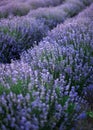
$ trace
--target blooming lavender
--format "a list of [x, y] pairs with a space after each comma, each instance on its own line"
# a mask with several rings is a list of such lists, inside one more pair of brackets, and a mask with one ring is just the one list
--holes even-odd
[[[93, 5], [93, 4], [89, 7], [74, 18], [68, 20], [63, 24], [59, 25], [50, 32], [48, 33], [47, 37], [40, 42], [41, 38], [45, 36], [49, 30], [49, 26], [45, 23], [44, 19], [30, 18], [28, 16], [19, 18], [19, 17], [14, 18], [11, 20], [4, 20], [6, 19], [0, 21], [0, 29], [1, 49], [0, 54], [1, 58], [0, 60], [6, 63], [6, 64], [0, 63], [0, 129], [8, 130], [12, 129], [19, 130], [68, 130], [79, 129], [78, 122], [83, 120], [86, 121], [88, 116], [92, 117], [93, 112], [89, 111], [92, 104], [93, 76], [93, 15], [91, 11], [93, 10]], [[74, 4], [70, 4], [70, 7], [76, 3], [74, 7], [78, 5], [83, 7], [83, 3], [85, 6], [87, 5], [86, 0], [76, 2], [73, 0], [68, 0], [65, 2], [71, 2]], [[69, 12], [70, 16], [71, 16], [69, 8], [66, 3], [64, 7], [65, 12]], [[13, 60], [16, 58], [13, 54], [17, 52], [16, 57], [18, 53], [21, 55], [19, 60]], [[11, 63], [7, 64], [6, 62], [11, 59]], [[33, 45], [39, 42], [38, 47]], [[83, 122], [81, 129], [84, 129]], [[86, 127], [91, 129], [93, 127]], [[30, 48], [32, 44], [33, 48]], [[52, 8], [57, 8], [56, 6]]]
[[[3, 98], [6, 100], [8, 94], [9, 98], [12, 91], [13, 94], [19, 95], [21, 96], [22, 100], [21, 102], [19, 98], [14, 100], [22, 105], [23, 106], [21, 106], [17, 104], [20, 115], [22, 110], [28, 108], [27, 106], [30, 105], [29, 107], [31, 108], [32, 112], [30, 115], [26, 112], [26, 113], [24, 112], [28, 110], [25, 110], [22, 112], [26, 115], [23, 115], [26, 119], [25, 120], [29, 121], [30, 125], [28, 129], [33, 128], [31, 129], [36, 129], [34, 126], [37, 126], [37, 129], [51, 129], [55, 129], [60, 127], [60, 123], [63, 128], [66, 129], [71, 126], [72, 127], [74, 123], [74, 119], [78, 116], [77, 110], [77, 106], [78, 106], [82, 99], [78, 96], [78, 94], [75, 89], [75, 86], [71, 86], [70, 76], [68, 80], [68, 77], [63, 69], [71, 69], [68, 62], [68, 58], [70, 58], [72, 64], [73, 55], [74, 57], [75, 53], [72, 47], [66, 47], [62, 48], [57, 44], [55, 42], [55, 45], [48, 43], [43, 43], [38, 46], [39, 47], [34, 47], [33, 49], [28, 51], [28, 53], [23, 53], [20, 62], [13, 62], [10, 64], [3, 65], [3, 64], [0, 66], [2, 74], [0, 80], [3, 89], [5, 89], [1, 92], [1, 96], [5, 95], [4, 94], [3, 91], [5, 91], [6, 96]], [[18, 118], [16, 119], [14, 120], [18, 120], [19, 124], [15, 121], [17, 125], [13, 124], [9, 125], [10, 123], [8, 122], [6, 127], [5, 123], [1, 123], [2, 124], [7, 128], [10, 127], [8, 128], [22, 129], [20, 124], [22, 115], [19, 116], [14, 115], [13, 117]], [[6, 110], [5, 112], [5, 118], [2, 118], [2, 122], [7, 118]], [[72, 71], [65, 70], [70, 74], [72, 73]], [[16, 115], [17, 110], [16, 106], [15, 105], [15, 110], [16, 112], [14, 112]], [[37, 124], [33, 124], [35, 123], [33, 117], [36, 121], [37, 119]], [[25, 122], [23, 126], [23, 123], [22, 125], [25, 130]], [[26, 95], [27, 98], [24, 102], [24, 99]], [[11, 103], [15, 104], [9, 99], [10, 103]], [[26, 116], [27, 114], [29, 117], [28, 119]], [[11, 98], [12, 101], [15, 98]], [[11, 111], [13, 111], [13, 108], [11, 108]], [[27, 105], [25, 106], [21, 104], [23, 104]], [[10, 113], [10, 117], [12, 118]], [[22, 98], [23, 95], [24, 98]], [[1, 114], [2, 116], [2, 111]]]
[[[43, 71], [41, 74], [41, 78], [40, 76], [41, 83], [39, 83], [38, 74], [35, 72], [34, 76], [35, 80], [33, 85], [31, 79], [30, 80], [28, 85], [24, 87], [22, 83], [21, 90], [25, 87], [29, 90], [27, 92], [25, 95], [23, 92], [19, 93], [16, 93], [18, 90], [11, 88], [14, 87], [18, 87], [16, 86], [10, 85], [10, 88], [6, 88], [9, 90], [9, 89], [11, 90], [6, 92], [6, 91], [2, 94], [0, 96], [0, 105], [1, 103], [0, 110], [0, 128], [3, 129], [26, 129], [30, 130], [30, 129], [34, 130], [45, 129], [55, 129], [60, 127], [60, 122], [62, 123], [61, 125], [66, 129], [64, 126], [67, 124], [67, 128], [68, 127], [74, 123], [74, 119], [77, 117], [77, 113], [75, 116], [74, 113], [76, 110], [78, 104], [81, 100], [77, 95], [77, 93], [72, 88], [70, 92], [68, 90], [68, 86], [66, 85], [65, 84], [64, 77], [60, 76], [59, 80], [55, 80], [53, 83], [53, 77], [49, 74], [45, 75]], [[51, 76], [51, 79], [48, 78]], [[69, 123], [68, 125], [68, 121], [70, 121]], [[31, 78], [33, 76], [32, 74]], [[68, 91], [68, 95], [67, 92], [67, 90]], [[43, 74], [43, 78], [42, 76]], [[72, 115], [71, 113], [72, 111]]]
[[47, 24], [48, 24], [52, 29], [54, 25], [55, 27], [58, 23], [62, 23], [65, 19], [73, 16], [77, 14], [83, 9], [84, 9], [86, 5], [82, 2], [84, 1], [80, 2], [82, 1], [77, 1], [77, 2], [74, 0], [68, 0], [66, 1], [62, 4], [58, 6], [50, 8], [39, 8], [35, 10], [31, 10], [28, 14], [28, 16], [38, 18], [36, 19], [40, 18], [44, 18]]
[[0, 50], [0, 62], [6, 63], [11, 61], [11, 59], [19, 59], [20, 57], [20, 53], [35, 45], [39, 44], [38, 43], [42, 38], [43, 37], [47, 34], [48, 29], [49, 29], [47, 25], [46, 26], [42, 20], [35, 20], [34, 18], [30, 19], [32, 18], [26, 18], [26, 20], [24, 16], [24, 18], [20, 18], [18, 17], [11, 20], [2, 20], [0, 23], [0, 45], [1, 43]]
[[[44, 42], [47, 41], [52, 43], [53, 45], [54, 41], [58, 43], [62, 48], [65, 46], [72, 46], [70, 47], [74, 48], [75, 52], [74, 62], [71, 66], [75, 67], [75, 69], [73, 68], [72, 72], [75, 72], [76, 76], [74, 74], [74, 77], [72, 79], [74, 78], [74, 81], [76, 81], [75, 85], [76, 84], [80, 82], [81, 82], [81, 84], [82, 88], [84, 84], [87, 81], [87, 83], [85, 84], [88, 84], [93, 81], [91, 80], [93, 76], [93, 57], [92, 53], [93, 43], [93, 36], [92, 38], [93, 33], [92, 28], [93, 26], [92, 17], [93, 19], [92, 15], [87, 16], [87, 21], [82, 21], [84, 20], [80, 18], [80, 22], [79, 20], [80, 14], [78, 18], [78, 19], [70, 21], [70, 23], [66, 22], [66, 23], [60, 25], [49, 33], [49, 34], [44, 40]], [[83, 14], [82, 12], [81, 17], [86, 18], [84, 12]], [[92, 8], [93, 8], [93, 4], [88, 10]], [[71, 60], [67, 61], [70, 62], [71, 62]], [[85, 13], [86, 12], [87, 11], [86, 9]], [[88, 78], [89, 76], [89, 80]], [[87, 79], [86, 81], [86, 77]], [[78, 65], [75, 65], [76, 64]]]
[[12, 16], [10, 15], [15, 16], [21, 16], [25, 15], [31, 10], [42, 7], [56, 6], [61, 4], [64, 0], [19, 0], [21, 1], [16, 0], [10, 1], [12, 0], [6, 0], [8, 1], [4, 0], [2, 1], [0, 1], [0, 18], [6, 18]]
[[66, 0], [28, 0], [27, 3], [29, 3], [33, 9], [36, 9], [40, 7], [46, 7], [53, 6], [57, 6], [64, 2]]
[[1, 3], [0, 8], [0, 18], [6, 18], [10, 16], [10, 15], [15, 16], [22, 16], [27, 14], [31, 8], [32, 7], [28, 4], [26, 3], [28, 2], [19, 1], [15, 1], [15, 0], [11, 2], [10, 0], [6, 1], [1, 2], [0, 0], [0, 5]]
[[[46, 8], [45, 11], [43, 11], [44, 8], [36, 10], [31, 11], [31, 15], [30, 13], [25, 17], [18, 17], [11, 19], [4, 19], [0, 21], [0, 39], [1, 44], [0, 49], [1, 50], [0, 55], [0, 62], [7, 63], [7, 62], [10, 63], [11, 61], [11, 59], [18, 59], [20, 58], [20, 54], [24, 51], [38, 44], [38, 42], [42, 40], [42, 38], [46, 36], [48, 31], [49, 30], [58, 24], [58, 23], [63, 21], [67, 18], [72, 16], [73, 15], [69, 13], [72, 12], [75, 14], [73, 10], [75, 7], [75, 12], [77, 13], [86, 6], [81, 2], [75, 2], [75, 5], [73, 0], [72, 1], [72, 3], [69, 3], [69, 1], [61, 5], [56, 7]], [[39, 10], [42, 10], [41, 12], [48, 16], [46, 16], [37, 14], [39, 13]], [[33, 17], [35, 17], [36, 14], [36, 18], [30, 18], [30, 16]], [[80, 5], [78, 6], [78, 3]], [[39, 19], [38, 17], [39, 15]]]
[[[4, 107], [7, 109], [9, 108], [9, 117], [10, 122], [8, 121], [6, 126], [4, 120], [8, 118], [7, 116], [6, 109], [4, 112], [6, 117], [2, 117], [3, 111], [1, 111], [1, 116], [2, 118], [1, 121], [2, 127], [9, 128], [22, 129], [26, 129], [26, 122], [29, 122], [28, 129], [54, 129], [62, 127], [65, 129], [63, 130], [73, 127], [75, 120], [79, 113], [78, 112], [80, 111], [77, 111], [79, 104], [83, 103], [81, 98], [79, 97], [77, 92], [76, 91], [75, 86], [71, 86], [71, 82], [70, 78], [69, 76], [69, 80], [64, 69], [70, 67], [69, 65], [68, 58], [70, 58], [72, 64], [73, 55], [74, 57], [75, 53], [72, 47], [66, 47], [62, 48], [57, 44], [55, 42], [55, 45], [47, 43], [43, 44], [43, 43], [38, 46], [39, 47], [34, 47], [33, 49], [28, 51], [28, 53], [24, 53], [23, 52], [20, 63], [15, 61], [8, 65], [9, 64], [3, 65], [3, 64], [0, 66], [2, 74], [0, 79], [1, 81], [3, 91], [1, 93], [1, 97], [4, 96], [4, 98], [5, 102], [11, 102], [10, 103], [11, 105]], [[11, 121], [14, 116], [16, 121], [16, 123], [10, 124], [12, 123]], [[15, 95], [19, 97], [11, 98], [10, 100], [11, 94]], [[28, 109], [28, 105], [29, 106], [30, 116], [27, 111]], [[16, 114], [17, 110], [21, 114]], [[71, 75], [72, 71], [66, 71], [70, 73]], [[7, 101], [7, 95], [10, 99]], [[16, 106], [12, 105], [14, 104], [18, 104]], [[22, 126], [21, 125], [21, 121], [22, 123], [23, 121]], [[4, 102], [4, 101], [1, 101], [1, 103]], [[23, 116], [22, 120], [20, 117], [22, 117]], [[16, 102], [18, 103], [14, 103], [14, 101]], [[8, 107], [11, 106], [12, 108]], [[13, 115], [10, 114], [12, 113]]]

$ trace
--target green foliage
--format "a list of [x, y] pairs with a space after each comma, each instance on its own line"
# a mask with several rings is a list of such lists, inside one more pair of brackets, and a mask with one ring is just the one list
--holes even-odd
[[0, 84], [0, 94], [1, 96], [4, 92], [8, 94], [10, 91], [9, 89]]
[[21, 94], [26, 95], [26, 94], [28, 91], [27, 87], [23, 85], [25, 84], [20, 80], [18, 81], [16, 81], [18, 82], [10, 87], [12, 88], [10, 88], [13, 93], [17, 94]]
[[0, 95], [1, 95], [5, 92], [6, 94], [10, 94], [8, 93], [12, 92], [18, 95], [19, 94], [23, 94], [24, 96], [28, 93], [28, 89], [26, 85], [26, 84], [23, 83], [23, 81], [19, 80], [18, 79], [17, 83], [10, 85], [10, 88], [8, 88], [4, 86], [0, 85]]
[[75, 104], [74, 103], [70, 103], [66, 111], [67, 111], [67, 113], [71, 115], [74, 111], [75, 109]]
[[93, 118], [93, 111], [88, 111], [87, 114], [88, 117]]

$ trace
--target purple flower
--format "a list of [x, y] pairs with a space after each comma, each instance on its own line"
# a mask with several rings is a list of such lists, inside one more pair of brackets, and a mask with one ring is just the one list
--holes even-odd
[[84, 118], [85, 120], [87, 116], [86, 112], [82, 112], [78, 117], [78, 119], [84, 120]]

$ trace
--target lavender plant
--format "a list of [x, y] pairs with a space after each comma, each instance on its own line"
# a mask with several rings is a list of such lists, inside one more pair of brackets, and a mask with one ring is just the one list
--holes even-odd
[[0, 62], [6, 63], [11, 61], [11, 59], [19, 59], [20, 57], [20, 53], [35, 45], [39, 44], [38, 43], [42, 38], [43, 37], [47, 34], [49, 27], [48, 29], [48, 25], [47, 27], [42, 20], [37, 20], [29, 18], [25, 19], [26, 18], [20, 18], [18, 17], [12, 20], [2, 20], [0, 24], [0, 40], [1, 38], [0, 43]]
[[[77, 94], [75, 91], [74, 87], [71, 88], [71, 91], [69, 91], [69, 87], [70, 86], [65, 83], [64, 76], [60, 75], [59, 79], [54, 79], [51, 73], [49, 73], [47, 69], [42, 69], [42, 71], [36, 70], [34, 70], [30, 67], [25, 64], [21, 61], [20, 63], [13, 62], [12, 64], [8, 65], [2, 65], [0, 68], [4, 68], [4, 69], [6, 73], [3, 73], [3, 77], [2, 82], [4, 79], [3, 88], [2, 86], [3, 91], [0, 96], [0, 124], [0, 128], [3, 129], [26, 129], [30, 130], [30, 129], [34, 130], [38, 129], [36, 130], [43, 129], [41, 130], [48, 129], [59, 129], [60, 127], [67, 130], [68, 129], [74, 125], [75, 120], [79, 113], [78, 114], [77, 108], [79, 104], [82, 100]], [[16, 78], [15, 83], [15, 84], [11, 81], [14, 81], [14, 77]], [[8, 77], [8, 76], [12, 76], [10, 81]], [[21, 79], [20, 83], [18, 77], [18, 75]], [[29, 77], [28, 83], [27, 81], [27, 77]], [[22, 68], [20, 68], [20, 65], [22, 65]], [[25, 73], [23, 75], [22, 71], [23, 72]], [[82, 108], [78, 109], [81, 110], [81, 109]], [[15, 71], [14, 69], [15, 66]], [[19, 75], [20, 72], [20, 77]], [[26, 77], [25, 79], [23, 78]]]

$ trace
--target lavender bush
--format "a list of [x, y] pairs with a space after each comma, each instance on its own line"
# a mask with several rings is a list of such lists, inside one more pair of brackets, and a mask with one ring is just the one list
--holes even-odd
[[[73, 92], [67, 96], [65, 96], [64, 91], [62, 94], [62, 91], [60, 97], [57, 96], [59, 95], [56, 91], [56, 87], [55, 89], [53, 85], [51, 89], [52, 90], [46, 90], [46, 88], [42, 86], [41, 89], [41, 91], [36, 92], [34, 91], [32, 95], [30, 92], [28, 93], [24, 96], [21, 94], [16, 95], [16, 94], [11, 92], [8, 94], [4, 94], [0, 96], [0, 105], [1, 103], [0, 110], [0, 123], [1, 129], [22, 129], [20, 130], [25, 129], [31, 130], [30, 129], [34, 130], [38, 130], [40, 129], [44, 130], [51, 129], [56, 129], [60, 127], [62, 128], [65, 130], [65, 129], [69, 128], [70, 125], [73, 125], [73, 120], [78, 116], [73, 114], [76, 110], [78, 103], [75, 103], [75, 100], [81, 100], [76, 97], [75, 99], [75, 93], [74, 91], [70, 91]], [[50, 97], [50, 91], [53, 91], [51, 95]], [[43, 95], [46, 98], [44, 99], [43, 100]], [[73, 103], [72, 99], [73, 97], [74, 101]], [[60, 122], [61, 122], [61, 126], [60, 126]], [[34, 99], [33, 97], [34, 95]], [[69, 124], [68, 122], [69, 120]]]
[[18, 17], [12, 20], [5, 20], [5, 19], [0, 22], [0, 45], [1, 43], [0, 48], [0, 62], [8, 63], [12, 60], [10, 59], [19, 59], [20, 57], [20, 53], [35, 45], [37, 45], [40, 40], [46, 35], [49, 29], [47, 25], [46, 26], [42, 20], [35, 20], [34, 18], [30, 19], [32, 18], [26, 18], [25, 20], [25, 17], [21, 18]]
[[[63, 51], [62, 48], [57, 44], [53, 45], [49, 44], [45, 44], [45, 47], [43, 48], [42, 49], [43, 45], [40, 45], [38, 51], [36, 46], [33, 50], [30, 50], [30, 53], [29, 58], [25, 53], [21, 56], [23, 57], [20, 62], [16, 61], [15, 61], [8, 65], [3, 65], [3, 63], [0, 67], [1, 71], [0, 82], [1, 82], [0, 89], [1, 96], [0, 98], [2, 99], [0, 103], [2, 104], [1, 107], [1, 128], [9, 129], [13, 128], [18, 129], [24, 129], [28, 128], [28, 130], [33, 129], [31, 130], [48, 129], [62, 129], [66, 130], [73, 127], [74, 123], [78, 117], [78, 115], [82, 112], [81, 108], [81, 104], [85, 103], [78, 95], [78, 94], [75, 89], [75, 86], [70, 86], [70, 80], [68, 81], [65, 79], [67, 78], [62, 71], [57, 71], [57, 68], [62, 69], [61, 63], [63, 66], [68, 60], [69, 59], [65, 57], [71, 55], [75, 52], [72, 53], [70, 50], [69, 54], [66, 54], [67, 50], [65, 47]], [[27, 58], [28, 58], [28, 62], [23, 56], [23, 55]], [[32, 53], [32, 59], [31, 56], [31, 51]], [[27, 63], [23, 62], [25, 60]], [[6, 103], [9, 102], [8, 104]]]

